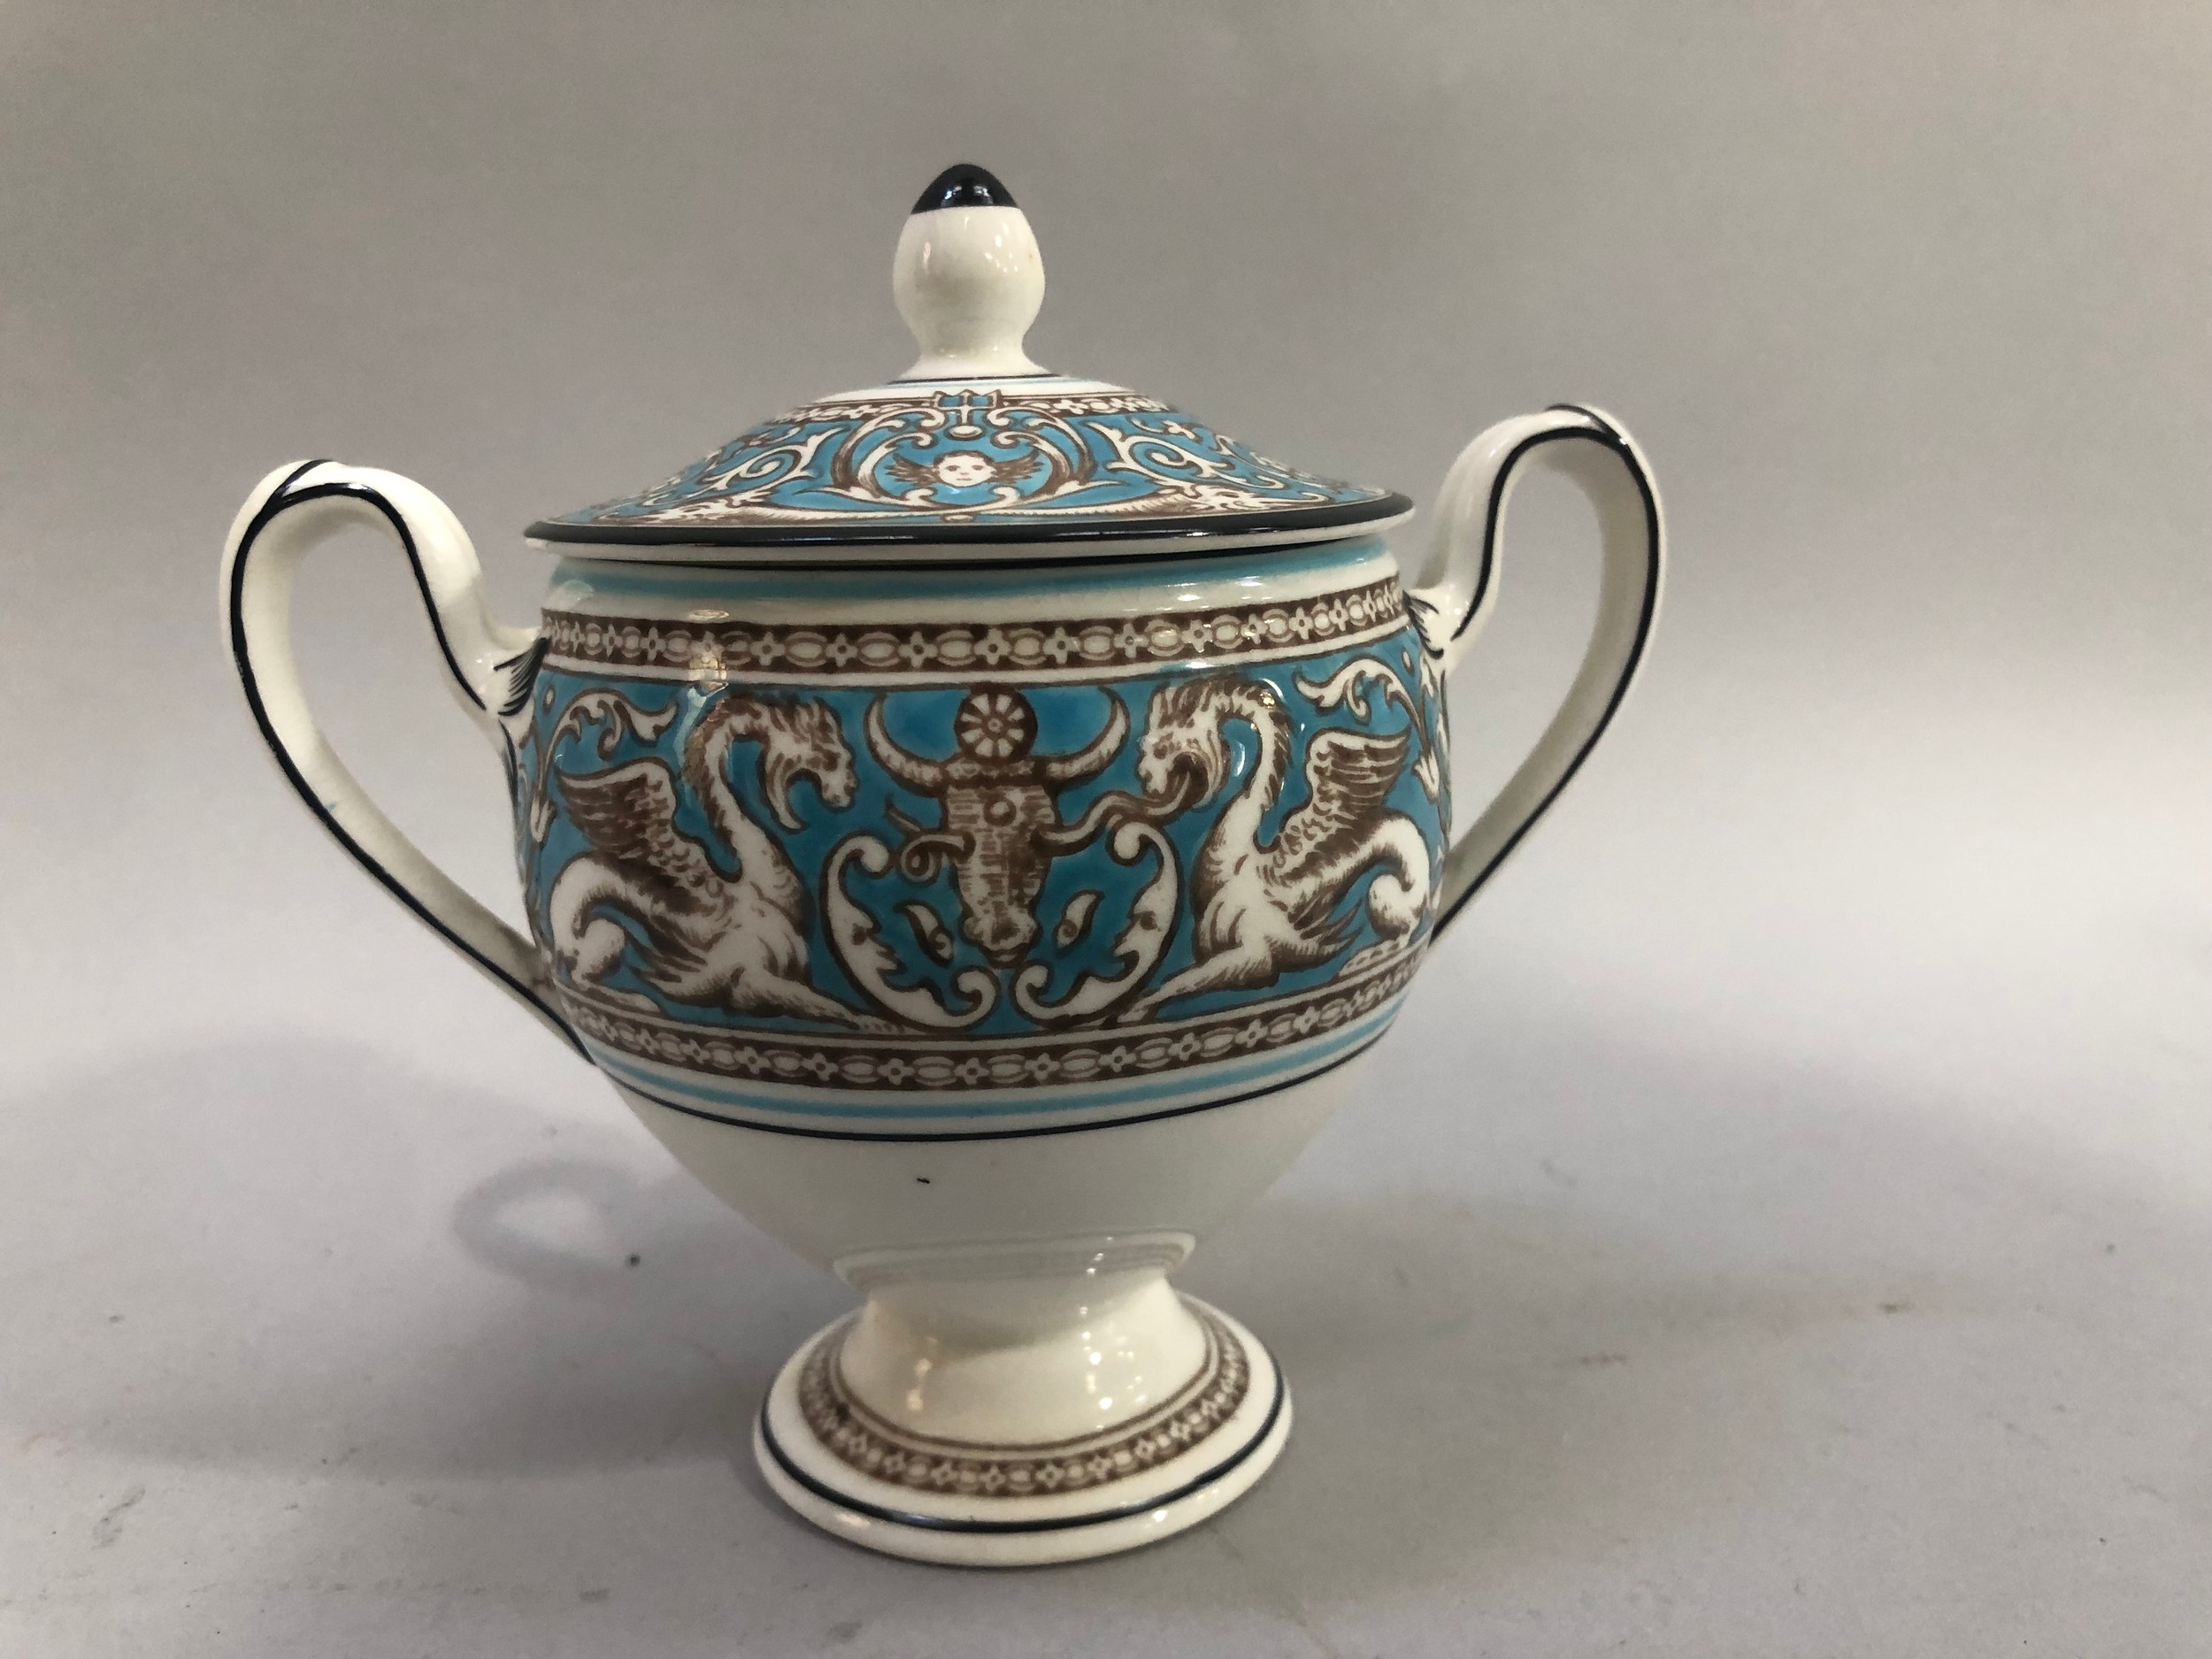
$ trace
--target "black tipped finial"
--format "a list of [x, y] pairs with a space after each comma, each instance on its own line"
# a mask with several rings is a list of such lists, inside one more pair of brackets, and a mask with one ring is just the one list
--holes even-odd
[[921, 193], [911, 211], [914, 214], [953, 207], [1015, 207], [1015, 200], [1003, 184], [987, 170], [972, 164], [957, 164], [946, 169]]

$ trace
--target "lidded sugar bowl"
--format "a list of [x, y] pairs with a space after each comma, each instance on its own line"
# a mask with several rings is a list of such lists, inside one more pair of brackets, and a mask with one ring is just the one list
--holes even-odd
[[[893, 292], [922, 349], [904, 375], [766, 420], [654, 488], [530, 526], [556, 564], [536, 627], [493, 621], [468, 536], [435, 495], [395, 473], [315, 460], [271, 472], [237, 515], [222, 574], [225, 638], [261, 736], [308, 810], [390, 895], [594, 1064], [687, 1170], [754, 1221], [862, 1293], [861, 1309], [807, 1343], [772, 1383], [755, 1425], [755, 1450], [772, 1488], [810, 1519], [862, 1545], [930, 1561], [1007, 1565], [1097, 1555], [1169, 1535], [1212, 1514], [1260, 1478], [1289, 1432], [1290, 1394], [1266, 1348], [1231, 1316], [1176, 1294], [1166, 1279], [1199, 1239], [1275, 1179], [1344, 1097], [1431, 945], [1574, 776], [1628, 691], [1655, 618], [1663, 549], [1659, 498], [1633, 441], [1600, 411], [1565, 405], [1492, 426], [1444, 480], [1429, 549], [1404, 565], [1385, 539], [1409, 502], [1282, 465], [1151, 396], [1040, 369], [1022, 346], [1045, 285], [1029, 223], [995, 177], [958, 165], [923, 193], [897, 242]], [[505, 764], [529, 935], [513, 931], [430, 864], [366, 796], [325, 742], [304, 702], [288, 644], [291, 578], [301, 557], [335, 529], [364, 522], [387, 531], [411, 567], [451, 688]], [[1567, 470], [1599, 510], [1603, 575], [1593, 641], [1565, 703], [1504, 790], [1454, 838], [1443, 686], [1492, 610], [1508, 495], [1536, 462]]]

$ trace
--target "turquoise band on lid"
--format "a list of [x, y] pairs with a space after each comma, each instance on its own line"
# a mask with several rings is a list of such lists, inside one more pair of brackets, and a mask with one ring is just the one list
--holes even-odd
[[807, 405], [754, 427], [657, 487], [531, 526], [528, 534], [546, 541], [769, 545], [831, 541], [988, 541], [1227, 534], [1369, 523], [1408, 511], [1405, 498], [1308, 473], [1269, 460], [1194, 418], [1133, 392], [1053, 376], [965, 385], [911, 383]]

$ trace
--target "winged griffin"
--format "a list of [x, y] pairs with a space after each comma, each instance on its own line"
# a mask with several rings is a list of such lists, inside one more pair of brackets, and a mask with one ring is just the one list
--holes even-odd
[[[1430, 853], [1414, 820], [1385, 804], [1413, 745], [1410, 729], [1386, 734], [1329, 727], [1312, 733], [1303, 764], [1308, 799], [1288, 813], [1271, 839], [1261, 829], [1279, 801], [1292, 751], [1292, 725], [1277, 690], [1263, 680], [1219, 673], [1170, 683], [1153, 694], [1136, 765], [1148, 795], [1205, 802], [1220, 793], [1234, 772], [1225, 726], [1241, 721], [1255, 733], [1258, 754], [1243, 787], [1221, 812], [1198, 851], [1189, 881], [1197, 918], [1193, 940], [1195, 959], [1119, 1016], [1125, 1024], [1146, 1019], [1171, 999], [1211, 990], [1270, 985], [1286, 972], [1319, 964], [1340, 951], [1359, 928], [1363, 911], [1382, 938], [1345, 964], [1348, 973], [1403, 947], [1425, 914], [1431, 892]], [[1325, 707], [1347, 699], [1357, 683], [1340, 675], [1326, 687], [1302, 687]], [[1363, 905], [1340, 915], [1337, 910], [1356, 881], [1375, 870]]]
[[727, 778], [730, 751], [740, 741], [758, 745], [760, 792], [778, 822], [793, 832], [803, 826], [791, 801], [795, 782], [810, 776], [824, 804], [839, 810], [851, 803], [856, 786], [854, 759], [833, 710], [820, 703], [729, 691], [714, 703], [684, 741], [682, 780], [703, 804], [714, 831], [736, 861], [736, 873], [726, 875], [704, 841], [678, 826], [678, 780], [667, 763], [651, 757], [595, 773], [558, 772], [562, 805], [591, 847], [563, 868], [548, 897], [548, 914], [555, 962], [570, 982], [603, 998], [653, 1010], [651, 999], [609, 987], [604, 980], [634, 949], [642, 979], [672, 1002], [720, 1006], [737, 1013], [789, 1015], [869, 1030], [888, 1029], [886, 1022], [851, 1009], [810, 985], [805, 933], [810, 897], [787, 855], [747, 812]]

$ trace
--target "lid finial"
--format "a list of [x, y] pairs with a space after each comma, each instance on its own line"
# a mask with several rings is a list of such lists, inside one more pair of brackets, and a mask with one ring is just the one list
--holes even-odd
[[894, 292], [897, 306], [921, 349], [921, 356], [900, 380], [935, 380], [1044, 373], [1023, 349], [1023, 338], [1041, 309], [1045, 287], [1041, 256], [1028, 221], [1002, 182], [980, 166], [964, 163], [947, 169], [922, 193], [902, 230], [895, 259]]

